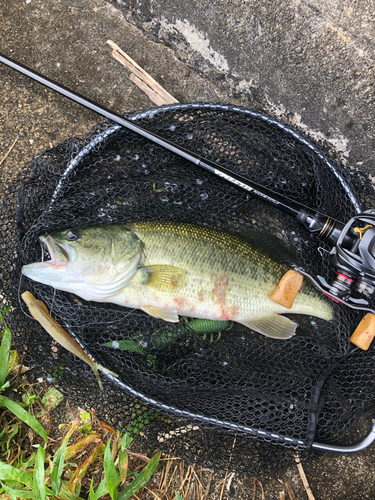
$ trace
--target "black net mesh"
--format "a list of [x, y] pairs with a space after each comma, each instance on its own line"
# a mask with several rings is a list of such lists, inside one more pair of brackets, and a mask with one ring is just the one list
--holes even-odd
[[[117, 126], [101, 123], [84, 140], [71, 139], [33, 159], [3, 194], [1, 217], [2, 230], [1, 291], [4, 300], [12, 306], [9, 322], [26, 363], [37, 368], [69, 397], [84, 407], [94, 408], [99, 417], [117, 428], [135, 433], [151, 445], [208, 465], [251, 471], [265, 471], [284, 464], [313, 440], [334, 442], [342, 438], [360, 413], [373, 404], [375, 352], [351, 352], [349, 337], [363, 315], [338, 304], [334, 304], [335, 320], [329, 323], [315, 318], [299, 316], [297, 335], [288, 341], [271, 340], [236, 323], [216, 344], [207, 343], [185, 323], [169, 324], [142, 313], [111, 304], [93, 303], [20, 277], [21, 266], [42, 259], [38, 235], [71, 227], [102, 223], [155, 220], [187, 221], [231, 232], [261, 231], [281, 237], [295, 252], [302, 267], [311, 274], [329, 276], [327, 247], [300, 227], [295, 220], [154, 144]], [[373, 205], [374, 196], [366, 177], [345, 170], [296, 132], [260, 114], [234, 107], [208, 104], [193, 104], [162, 107], [131, 117], [146, 128], [279, 193], [342, 221]], [[102, 377], [105, 391], [100, 391], [91, 369], [55, 342], [25, 311], [19, 297], [27, 289], [46, 304], [53, 316], [84, 348], [96, 361], [119, 374], [119, 380]], [[115, 348], [135, 340], [144, 348], [134, 350]]]

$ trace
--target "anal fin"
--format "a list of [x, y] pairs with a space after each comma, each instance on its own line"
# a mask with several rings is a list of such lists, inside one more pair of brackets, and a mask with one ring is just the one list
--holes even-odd
[[268, 316], [260, 318], [252, 318], [242, 321], [238, 321], [243, 325], [268, 337], [279, 339], [288, 339], [293, 336], [298, 325], [293, 321], [288, 318], [279, 315], [275, 313], [273, 313]]

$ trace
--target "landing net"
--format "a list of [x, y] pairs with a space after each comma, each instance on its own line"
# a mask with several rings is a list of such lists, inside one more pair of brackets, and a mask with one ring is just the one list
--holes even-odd
[[[330, 323], [311, 317], [291, 317], [299, 322], [297, 335], [288, 341], [269, 339], [236, 323], [216, 344], [210, 344], [182, 321], [176, 325], [153, 318], [140, 311], [109, 304], [93, 303], [23, 278], [19, 287], [21, 266], [42, 259], [38, 236], [75, 226], [154, 220], [187, 221], [233, 233], [266, 232], [281, 238], [297, 255], [300, 266], [313, 275], [329, 276], [327, 246], [300, 227], [295, 220], [156, 145], [116, 125], [106, 123], [98, 125], [85, 139], [73, 138], [35, 157], [3, 191], [1, 217], [2, 250], [0, 260], [0, 293], [12, 309], [8, 321], [25, 364], [32, 366], [81, 407], [94, 408], [98, 416], [120, 430], [132, 432], [151, 446], [210, 466], [259, 473], [290, 462], [296, 450], [308, 449], [313, 440], [334, 443], [342, 439], [360, 414], [375, 402], [375, 352], [352, 351], [349, 338], [363, 314], [333, 303], [335, 321]], [[344, 222], [363, 209], [373, 207], [375, 198], [367, 177], [340, 166], [299, 133], [259, 113], [232, 106], [200, 103], [165, 106], [130, 117], [142, 126], [243, 176], [290, 198]], [[100, 391], [91, 369], [56, 343], [21, 307], [19, 295], [27, 290], [45, 303], [54, 317], [98, 363], [119, 374], [119, 379], [102, 377], [105, 391]], [[136, 340], [138, 348], [128, 349]]]

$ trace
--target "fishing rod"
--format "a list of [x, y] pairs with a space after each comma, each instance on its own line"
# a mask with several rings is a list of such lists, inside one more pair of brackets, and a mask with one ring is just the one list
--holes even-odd
[[236, 186], [246, 191], [297, 219], [299, 223], [311, 233], [332, 245], [332, 249], [330, 253], [330, 264], [335, 272], [334, 277], [327, 282], [322, 276], [314, 278], [301, 269], [295, 267], [296, 270], [307, 276], [320, 291], [329, 297], [352, 308], [375, 313], [369, 306], [369, 302], [375, 291], [375, 210], [368, 210], [353, 217], [346, 224], [303, 205], [232, 172], [228, 169], [181, 147], [172, 142], [153, 133], [135, 123], [52, 80], [5, 56], [0, 54], [0, 62], [10, 67], [79, 104], [134, 132]]

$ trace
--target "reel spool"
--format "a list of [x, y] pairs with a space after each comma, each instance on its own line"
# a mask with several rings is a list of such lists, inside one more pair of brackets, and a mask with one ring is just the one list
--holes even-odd
[[337, 275], [327, 283], [322, 277], [318, 278], [322, 285], [331, 296], [341, 299], [354, 305], [365, 306], [369, 304], [369, 300], [373, 296], [375, 289], [375, 210], [369, 210], [350, 219], [341, 232], [336, 245], [331, 251], [330, 264]]

